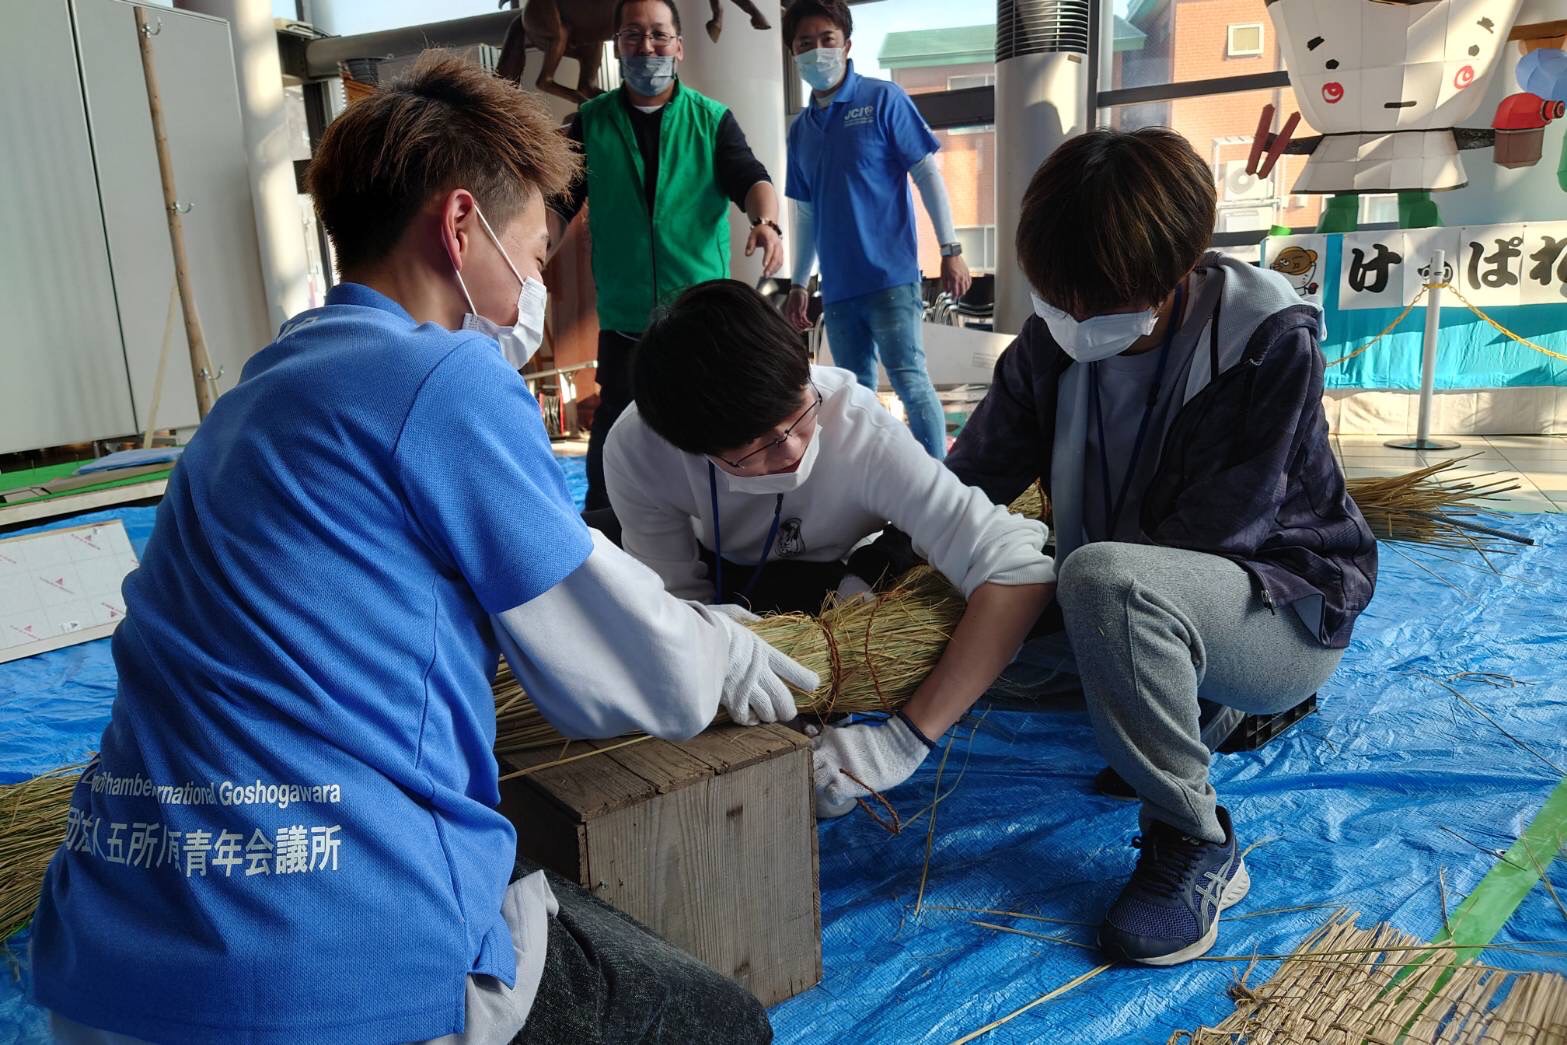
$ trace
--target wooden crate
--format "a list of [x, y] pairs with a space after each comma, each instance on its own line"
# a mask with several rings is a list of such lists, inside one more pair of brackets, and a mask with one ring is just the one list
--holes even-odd
[[[821, 979], [819, 886], [809, 744], [804, 736], [781, 726], [722, 726], [681, 744], [650, 739], [503, 782], [501, 808], [517, 828], [519, 854], [572, 880], [652, 928], [667, 940], [747, 987], [764, 1004], [771, 1005], [809, 988]], [[527, 768], [560, 758], [559, 748], [512, 758], [515, 768]], [[570, 755], [618, 741], [572, 743]]]

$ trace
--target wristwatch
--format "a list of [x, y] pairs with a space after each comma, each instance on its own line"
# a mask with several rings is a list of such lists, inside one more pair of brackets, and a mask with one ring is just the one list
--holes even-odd
[[961, 242], [954, 242], [940, 245], [940, 256], [944, 258], [951, 257], [961, 256], [963, 249]]
[[781, 239], [783, 236], [783, 230], [777, 222], [771, 219], [755, 218], [751, 220], [751, 226], [753, 229], [761, 225], [765, 224], [775, 231]]

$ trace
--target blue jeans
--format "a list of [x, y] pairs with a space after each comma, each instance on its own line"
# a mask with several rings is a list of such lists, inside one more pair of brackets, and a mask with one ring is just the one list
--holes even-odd
[[921, 334], [921, 323], [924, 309], [918, 283], [910, 283], [825, 305], [824, 316], [834, 364], [855, 374], [861, 385], [876, 390], [878, 354], [896, 393], [903, 404], [914, 436], [932, 457], [943, 461], [946, 449], [945, 418], [934, 387], [927, 372]]

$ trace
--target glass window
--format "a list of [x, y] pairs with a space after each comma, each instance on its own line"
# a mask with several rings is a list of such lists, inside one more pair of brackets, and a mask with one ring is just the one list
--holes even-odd
[[[936, 130], [935, 135], [941, 145], [936, 157], [950, 201], [954, 223], [964, 244], [964, 257], [971, 270], [993, 271], [995, 264], [994, 235], [987, 251], [972, 245], [962, 234], [962, 229], [994, 228], [997, 220], [995, 181], [996, 159], [996, 134], [994, 125], [976, 125]], [[920, 268], [924, 275], [936, 275], [940, 268], [939, 242], [922, 201], [916, 191], [915, 204]]]
[[1264, 31], [1261, 23], [1239, 23], [1228, 26], [1228, 38], [1227, 55], [1232, 58], [1259, 56], [1264, 53]]
[[854, 4], [853, 58], [858, 72], [896, 81], [911, 93], [952, 90], [994, 83], [996, 4], [958, 4], [947, 0], [876, 0]]
[[1397, 224], [1399, 220], [1398, 207], [1398, 196], [1395, 192], [1387, 194], [1361, 194], [1358, 199], [1358, 222], [1362, 227], [1374, 224]]
[[[1237, 232], [1255, 230], [1263, 233], [1271, 226], [1314, 227], [1320, 218], [1323, 195], [1295, 195], [1290, 192], [1308, 157], [1283, 155], [1269, 176], [1262, 180], [1244, 172], [1259, 115], [1265, 104], [1276, 106], [1275, 130], [1296, 110], [1292, 90], [1281, 88], [1192, 97], [1110, 108], [1105, 114], [1109, 125], [1128, 130], [1146, 126], [1170, 126], [1188, 139], [1198, 154], [1210, 162], [1218, 195], [1217, 231]], [[1295, 133], [1297, 137], [1316, 134], [1303, 119]]]
[[[310, 4], [317, 28], [335, 35], [356, 35], [476, 15], [493, 13], [496, 9], [495, 0], [387, 0], [371, 3], [337, 1]], [[274, 2], [274, 12], [280, 5]]]
[[[948, 0], [876, 0], [854, 5], [854, 55], [857, 71], [891, 80], [913, 96], [990, 85], [995, 83], [995, 5], [955, 4]], [[993, 228], [996, 221], [995, 178], [995, 125], [976, 125], [935, 130], [941, 149], [936, 153], [951, 203], [955, 227], [963, 229]], [[929, 277], [940, 270], [939, 242], [921, 200], [916, 196], [919, 268]], [[983, 242], [964, 239], [966, 261], [973, 270], [983, 263], [994, 268], [993, 234], [988, 250]]]
[[1113, 31], [1108, 60], [1101, 72], [1102, 90], [1143, 87], [1273, 71], [1284, 68], [1276, 42], [1256, 18], [1264, 5], [1258, 0], [1103, 0]]
[[963, 246], [963, 257], [972, 272], [993, 272], [996, 265], [996, 225], [987, 225], [974, 227], [958, 227], [956, 231]]
[[947, 90], [958, 90], [977, 87], [992, 86], [995, 82], [995, 76], [992, 72], [985, 74], [968, 74], [949, 76], [947, 80]]

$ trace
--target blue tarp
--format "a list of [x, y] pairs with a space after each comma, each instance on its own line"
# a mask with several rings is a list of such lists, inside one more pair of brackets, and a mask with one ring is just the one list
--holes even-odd
[[[1254, 890], [1224, 925], [1215, 955], [1287, 953], [1339, 903], [1427, 938], [1442, 926], [1437, 871], [1443, 869], [1450, 906], [1468, 893], [1521, 832], [1561, 777], [1567, 756], [1567, 517], [1514, 515], [1508, 521], [1541, 543], [1496, 560], [1498, 577], [1473, 556], [1384, 547], [1382, 584], [1338, 673], [1321, 694], [1322, 710], [1261, 751], [1217, 758], [1213, 779], [1235, 819], [1242, 844], [1263, 843], [1248, 856]], [[820, 827], [824, 981], [772, 1010], [780, 1042], [950, 1042], [1092, 969], [1099, 961], [1091, 949], [977, 928], [969, 920], [990, 921], [1083, 944], [1134, 862], [1135, 807], [1092, 795], [1087, 784], [1100, 764], [1081, 706], [1063, 702], [1028, 710], [992, 708], [960, 725], [945, 769], [922, 912], [914, 912], [923, 869], [937, 758], [888, 796], [909, 824], [892, 838], [859, 812]], [[997, 1030], [987, 1041], [1163, 1042], [1174, 1029], [1216, 1022], [1232, 1009], [1225, 993], [1246, 963], [1213, 961], [1166, 970], [1114, 969]], [[113, 684], [105, 640], [0, 667], [0, 734], [42, 720], [16, 760], [8, 741], [0, 768], [21, 776], [77, 757], [95, 744]], [[48, 1040], [18, 981], [0, 972], [0, 1044]], [[1502, 932], [1512, 942], [1567, 937], [1560, 910], [1537, 888]], [[1520, 681], [1509, 689], [1465, 678], [1449, 683], [1537, 754], [1527, 753], [1435, 681], [1468, 672], [1491, 672]], [[1567, 972], [1567, 958], [1492, 952], [1488, 961]], [[150, 509], [121, 510], [135, 540], [145, 539]], [[1018, 911], [1060, 923], [943, 909]], [[1557, 891], [1567, 895], [1567, 873], [1553, 866]], [[13, 938], [10, 954], [25, 968], [25, 947]], [[1268, 914], [1272, 908], [1321, 905], [1310, 910]]]
[[[1516, 745], [1433, 679], [1484, 671], [1513, 677], [1522, 684], [1504, 689], [1471, 678], [1448, 683], [1555, 766], [1567, 766], [1567, 574], [1567, 518], [1511, 516], [1507, 523], [1533, 534], [1540, 546], [1494, 558], [1502, 576], [1491, 575], [1477, 557], [1384, 546], [1382, 584], [1338, 672], [1320, 694], [1321, 710], [1260, 751], [1216, 758], [1213, 780], [1244, 844], [1263, 843], [1248, 856], [1253, 891], [1224, 925], [1215, 955], [1288, 953], [1340, 904], [1428, 939], [1442, 927], [1438, 870], [1443, 869], [1450, 906], [1469, 893], [1496, 861], [1488, 851], [1508, 849], [1564, 774]], [[925, 857], [927, 816], [893, 838], [860, 812], [823, 826], [819, 835], [824, 977], [819, 987], [774, 1008], [772, 1019], [780, 1042], [950, 1042], [1092, 969], [1100, 962], [1092, 950], [974, 927], [975, 919], [1091, 944], [1096, 923], [1134, 864], [1135, 807], [1090, 794], [1089, 781], [1101, 765], [1082, 709], [1063, 704], [1032, 711], [997, 710], [958, 728], [941, 789], [957, 788], [940, 806], [921, 914], [914, 913]], [[1115, 968], [996, 1031], [993, 1041], [1164, 1042], [1174, 1030], [1215, 1023], [1233, 1010], [1225, 990], [1245, 970], [1245, 960], [1200, 962], [1173, 969]], [[1560, 911], [1538, 888], [1504, 930], [1510, 940], [1564, 940], [1567, 930]], [[908, 818], [931, 802], [937, 766], [933, 758], [911, 782], [886, 795]], [[1523, 965], [1567, 973], [1567, 946], [1557, 946], [1558, 957], [1531, 956]], [[1064, 923], [973, 913], [978, 910], [1021, 912]], [[1567, 872], [1554, 865], [1557, 892], [1567, 894]], [[1320, 908], [1270, 915], [1258, 912], [1310, 904]]]

